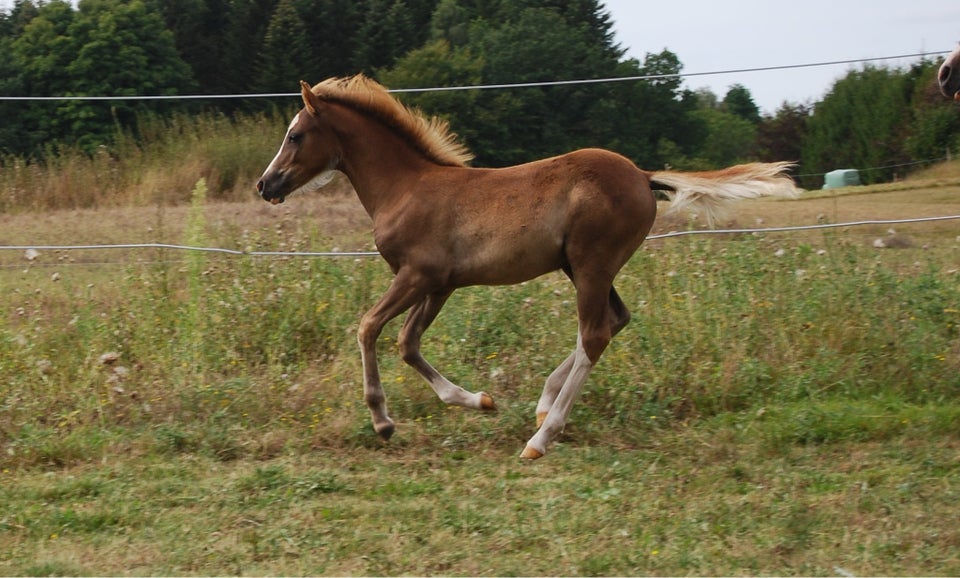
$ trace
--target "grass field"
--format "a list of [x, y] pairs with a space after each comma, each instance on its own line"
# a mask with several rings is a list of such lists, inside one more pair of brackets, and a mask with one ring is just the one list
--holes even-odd
[[[678, 238], [649, 242], [627, 266], [616, 284], [635, 317], [594, 371], [559, 443], [544, 459], [529, 464], [516, 458], [534, 428], [533, 411], [542, 381], [575, 344], [574, 291], [559, 273], [509, 288], [472, 288], [456, 293], [424, 340], [424, 354], [456, 382], [494, 395], [500, 410], [493, 415], [446, 408], [395, 353], [396, 322], [389, 326], [381, 343], [383, 376], [398, 434], [387, 444], [373, 434], [360, 390], [360, 363], [354, 336], [359, 316], [387, 286], [390, 271], [377, 259], [254, 258], [154, 250], [44, 251], [29, 261], [23, 252], [0, 252], [0, 575], [401, 574], [486, 575], [763, 574], [959, 574], [960, 566], [960, 229], [956, 220], [922, 225], [876, 226], [797, 233]], [[369, 225], [357, 201], [344, 192], [291, 199], [278, 209], [261, 202], [211, 202], [197, 186], [192, 205], [125, 203], [92, 209], [15, 211], [0, 215], [0, 245], [166, 242], [245, 249], [370, 250]], [[960, 214], [960, 186], [954, 169], [942, 169], [921, 181], [806, 195], [798, 201], [743, 203], [733, 224], [755, 226]], [[658, 222], [656, 233], [690, 226], [674, 216]]]

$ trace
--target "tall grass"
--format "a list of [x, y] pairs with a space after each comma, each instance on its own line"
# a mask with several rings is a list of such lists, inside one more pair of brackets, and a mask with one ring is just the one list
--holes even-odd
[[[378, 443], [368, 425], [359, 385], [361, 373], [354, 335], [358, 318], [386, 287], [390, 275], [379, 260], [191, 256], [129, 266], [120, 274], [73, 280], [68, 269], [54, 282], [43, 269], [25, 272], [17, 288], [0, 296], [9, 314], [0, 319], [0, 439], [6, 456], [22, 464], [79, 460], [70, 436], [122, 430], [148, 432], [148, 446], [171, 451], [203, 451], [226, 458], [293, 448]], [[842, 406], [955, 408], [960, 389], [960, 291], [954, 271], [932, 261], [905, 273], [884, 264], [865, 248], [826, 236], [816, 243], [747, 236], [731, 240], [689, 240], [646, 247], [628, 264], [616, 284], [635, 314], [632, 324], [617, 337], [594, 372], [565, 434], [581, 444], [643, 444], [650, 429], [731, 415], [783, 415], [783, 409], [809, 403]], [[457, 293], [425, 337], [425, 354], [455, 382], [494, 394], [502, 410], [490, 419], [443, 407], [415, 373], [400, 362], [390, 330], [383, 335], [381, 360], [391, 411], [401, 421], [396, 443], [414, 443], [414, 430], [438, 442], [466, 447], [481, 444], [519, 445], [530, 434], [534, 404], [545, 376], [575, 345], [574, 291], [560, 274], [508, 288], [470, 288]], [[782, 430], [783, 441], [824, 441], [836, 436], [880, 436], [851, 422], [820, 434], [803, 431], [808, 416], [795, 416], [800, 430]], [[236, 243], [202, 220], [203, 183], [199, 183], [186, 242]], [[244, 233], [243, 245], [253, 248], [319, 241], [292, 239], [279, 230]], [[97, 453], [99, 445], [87, 443], [82, 453]], [[404, 433], [404, 422], [426, 425]]]
[[0, 213], [44, 210], [188, 203], [193, 186], [199, 176], [205, 179], [212, 199], [233, 200], [248, 198], [252, 195], [252, 184], [277, 147], [287, 115], [276, 113], [230, 117], [217, 113], [166, 117], [142, 116], [135, 130], [117, 133], [111, 144], [100, 147], [91, 155], [78, 148], [56, 146], [36, 158], [0, 157]]
[[[960, 297], [953, 231], [929, 237], [934, 246], [877, 252], [847, 235], [696, 237], [648, 243], [625, 267], [616, 284], [635, 318], [604, 353], [551, 456], [530, 465], [512, 461], [534, 428], [534, 408], [543, 380], [575, 345], [575, 292], [563, 275], [551, 275], [514, 287], [464, 289], [456, 293], [424, 339], [424, 354], [453, 381], [494, 395], [500, 411], [492, 415], [446, 407], [398, 356], [393, 323], [380, 340], [383, 379], [398, 432], [386, 445], [373, 433], [362, 397], [356, 323], [389, 284], [390, 272], [379, 259], [262, 258], [155, 251], [110, 264], [49, 253], [32, 262], [11, 254], [0, 267], [0, 570], [12, 575], [97, 574], [822, 574], [957, 574], [956, 496], [960, 410]], [[136, 139], [129, 133], [92, 156], [57, 150], [36, 161], [0, 160], [0, 212], [34, 212], [45, 227], [56, 228], [72, 215], [39, 211], [80, 207], [150, 206], [142, 210], [80, 211], [85, 238], [111, 235], [146, 223], [162, 240], [253, 250], [355, 245], [357, 232], [327, 199], [281, 209], [214, 203], [250, 197], [249, 185], [273, 153], [285, 118], [142, 119]], [[31, 237], [17, 231], [31, 216], [7, 220], [11, 239]], [[106, 214], [130, 216], [130, 223], [108, 222]]]

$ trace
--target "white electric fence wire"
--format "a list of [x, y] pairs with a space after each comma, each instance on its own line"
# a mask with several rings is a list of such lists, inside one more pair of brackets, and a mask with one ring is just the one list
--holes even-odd
[[840, 223], [821, 223], [813, 225], [805, 225], [774, 227], [751, 229], [746, 228], [738, 229], [716, 229], [696, 230], [674, 231], [662, 234], [648, 236], [647, 239], [660, 239], [691, 235], [724, 234], [747, 234], [773, 232], [786, 232], [838, 228], [869, 225], [887, 225], [955, 220], [960, 220], [960, 215], [950, 215], [948, 216], [940, 216], [904, 219], [880, 220], [868, 220]]
[[[584, 79], [457, 86], [410, 88], [389, 90], [395, 93], [443, 92], [448, 91], [527, 88], [607, 83], [633, 81], [653, 81], [726, 74], [737, 74], [863, 63], [888, 60], [936, 56], [948, 53], [950, 51], [939, 51], [879, 57], [837, 60], [820, 62], [720, 70], [702, 72], [646, 75]], [[240, 99], [282, 98], [297, 97], [301, 93], [257, 93], [255, 94], [221, 94], [94, 96], [73, 95], [59, 96], [0, 96], [0, 101], [138, 101], [163, 100]]]
[[[944, 54], [948, 51], [940, 51], [870, 58], [838, 60], [821, 62], [734, 69], [693, 73], [686, 73], [553, 81], [400, 89], [390, 90], [396, 93], [434, 92], [445, 91], [542, 87], [632, 81], [646, 81], [725, 74], [733, 74], [872, 62], [883, 60], [923, 57]], [[377, 251], [323, 252], [249, 251], [212, 247], [198, 247], [161, 243], [135, 243], [130, 244], [72, 245], [22, 245], [0, 246], [0, 250], [41, 250], [54, 251], [122, 249], [159, 249], [184, 250], [261, 257], [367, 257], [380, 255]], [[749, 234], [769, 232], [781, 232], [848, 227], [866, 225], [886, 225], [960, 219], [959, 215], [915, 219], [869, 220], [856, 222], [748, 229], [722, 229], [677, 231], [649, 236], [650, 240], [692, 235], [731, 234]], [[299, 93], [261, 93], [257, 94], [167, 95], [113, 96], [54, 96], [38, 97], [0, 96], [0, 101], [105, 101], [128, 100], [175, 100], [294, 97]], [[911, 164], [921, 164], [930, 161], [919, 161]]]
[[[378, 251], [339, 251], [317, 252], [287, 251], [250, 251], [211, 247], [200, 247], [162, 243], [131, 243], [126, 244], [56, 245], [0, 245], [0, 251], [62, 251], [85, 250], [136, 249], [163, 249], [193, 251], [255, 257], [289, 257], [354, 258], [380, 256]], [[904, 219], [880, 220], [865, 220], [852, 222], [758, 228], [711, 229], [676, 231], [648, 236], [647, 240], [662, 239], [694, 235], [755, 234], [841, 228], [870, 225], [889, 225], [956, 220], [960, 220], [960, 215], [950, 215]]]

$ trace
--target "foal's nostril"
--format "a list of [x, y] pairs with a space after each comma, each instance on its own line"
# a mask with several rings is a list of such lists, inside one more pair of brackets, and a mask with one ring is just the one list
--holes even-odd
[[256, 187], [258, 193], [262, 193], [263, 191], [264, 186], [264, 182], [261, 180], [257, 182]]
[[945, 65], [941, 67], [939, 75], [939, 83], [944, 84], [950, 78], [952, 70], [950, 66]]

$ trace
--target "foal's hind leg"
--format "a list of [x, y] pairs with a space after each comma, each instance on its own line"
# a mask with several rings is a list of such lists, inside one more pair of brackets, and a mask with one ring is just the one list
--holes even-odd
[[[568, 377], [576, 359], [577, 350], [575, 350], [553, 371], [546, 381], [536, 408], [536, 425], [539, 429], [543, 423]], [[609, 293], [608, 313], [611, 329], [611, 338], [621, 331], [628, 323], [630, 319], [630, 313], [614, 288], [612, 286]]]
[[495, 406], [492, 397], [483, 392], [471, 393], [449, 381], [425, 360], [420, 351], [421, 336], [434, 320], [450, 295], [453, 291], [445, 291], [429, 295], [414, 306], [404, 323], [400, 333], [399, 344], [404, 361], [416, 370], [425, 378], [441, 400], [445, 403], [476, 409], [493, 410]]
[[536, 425], [538, 429], [542, 425], [555, 401], [573, 366], [577, 352], [576, 348], [550, 375], [547, 379], [536, 407]]

